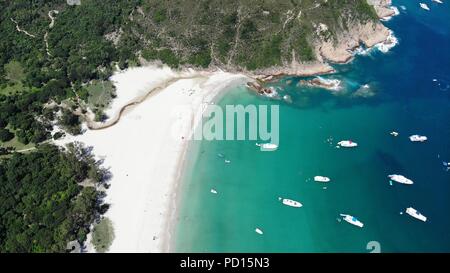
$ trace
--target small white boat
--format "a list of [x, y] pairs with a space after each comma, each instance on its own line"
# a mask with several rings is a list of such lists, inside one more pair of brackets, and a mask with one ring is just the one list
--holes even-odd
[[259, 146], [261, 151], [274, 151], [278, 149], [278, 145], [276, 144], [270, 143], [266, 143], [262, 144], [256, 143], [256, 146]]
[[255, 232], [261, 235], [263, 235], [263, 231], [261, 229], [257, 228], [256, 227]]
[[211, 189], [210, 192], [214, 194], [217, 194], [217, 191], [215, 189]]
[[229, 160], [224, 160], [224, 162], [228, 164], [232, 162]]
[[389, 134], [393, 136], [396, 137], [400, 134], [399, 133], [394, 131]]
[[342, 216], [344, 221], [345, 221], [351, 224], [361, 228], [365, 225], [355, 217], [350, 215], [344, 214], [340, 214], [340, 216]]
[[431, 0], [434, 2], [441, 4], [442, 4], [444, 3], [440, 0]]
[[350, 148], [357, 147], [358, 145], [357, 143], [352, 141], [353, 140], [344, 140], [337, 143], [340, 147]]
[[321, 176], [315, 176], [314, 179], [314, 181], [319, 182], [324, 182], [322, 183], [330, 182], [330, 178], [329, 177]]
[[282, 201], [283, 204], [287, 206], [299, 208], [303, 206], [300, 202], [294, 200], [288, 199], [283, 198], [279, 197], [278, 200]]
[[419, 3], [420, 7], [425, 10], [430, 11], [430, 9], [427, 4], [423, 3]]
[[409, 185], [413, 184], [413, 181], [409, 179], [402, 175], [394, 174], [390, 175], [387, 176], [391, 179], [390, 180], [403, 184], [405, 184]]
[[414, 218], [415, 218], [424, 222], [428, 221], [427, 220], [427, 217], [426, 217], [419, 212], [415, 209], [411, 207], [410, 207], [406, 209], [406, 213], [413, 217]]
[[416, 135], [412, 135], [408, 138], [410, 138], [410, 141], [415, 142], [422, 142], [427, 141], [427, 137], [425, 136]]

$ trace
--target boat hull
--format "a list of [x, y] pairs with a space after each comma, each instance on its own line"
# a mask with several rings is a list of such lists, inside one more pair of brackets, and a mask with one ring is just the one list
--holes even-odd
[[350, 141], [342, 141], [338, 142], [338, 144], [340, 147], [347, 148], [353, 148], [358, 146], [358, 144], [354, 142]]

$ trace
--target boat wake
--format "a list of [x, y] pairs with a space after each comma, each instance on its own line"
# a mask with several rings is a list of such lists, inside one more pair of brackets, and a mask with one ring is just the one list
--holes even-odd
[[433, 79], [434, 84], [437, 86], [440, 91], [449, 91], [450, 89], [450, 82], [444, 79]]

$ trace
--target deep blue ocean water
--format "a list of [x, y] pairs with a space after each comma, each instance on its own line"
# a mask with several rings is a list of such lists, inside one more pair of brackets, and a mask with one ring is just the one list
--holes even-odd
[[[341, 80], [346, 88], [338, 92], [298, 86], [299, 78], [285, 78], [274, 84], [282, 95], [289, 94], [293, 103], [259, 97], [242, 86], [229, 91], [217, 104], [222, 106], [233, 104], [280, 105], [280, 148], [275, 152], [260, 152], [253, 141], [205, 141], [193, 143], [190, 148], [188, 163], [185, 170], [176, 239], [176, 250], [192, 252], [369, 252], [366, 245], [371, 241], [379, 242], [382, 252], [450, 252], [450, 171], [446, 171], [442, 161], [450, 162], [450, 1], [440, 4], [425, 0], [432, 11], [420, 10], [419, 1], [407, 0], [393, 1], [402, 14], [385, 23], [394, 32], [399, 41], [398, 45], [385, 54], [374, 50], [367, 56], [359, 56], [350, 64], [336, 66], [338, 73], [323, 77]], [[337, 220], [341, 212], [357, 216], [365, 224], [362, 229]], [[390, 184], [387, 175], [393, 173], [403, 174], [414, 181], [413, 185]], [[342, 139], [351, 139], [359, 143], [359, 148], [348, 150], [335, 148], [335, 143]], [[429, 218], [423, 223], [403, 213], [411, 205]], [[284, 206], [277, 200], [279, 196], [300, 201], [304, 207], [297, 209]], [[375, 95], [371, 97], [355, 97], [354, 93], [365, 83]], [[425, 135], [430, 139], [424, 143], [411, 143], [407, 137], [415, 133]], [[326, 185], [310, 181], [315, 174], [328, 176], [333, 180]], [[232, 162], [228, 164], [217, 154], [222, 154]], [[255, 234], [255, 228], [263, 229], [264, 235]], [[394, 130], [400, 133], [397, 138], [388, 134]], [[212, 187], [218, 191], [217, 195], [209, 193]]]

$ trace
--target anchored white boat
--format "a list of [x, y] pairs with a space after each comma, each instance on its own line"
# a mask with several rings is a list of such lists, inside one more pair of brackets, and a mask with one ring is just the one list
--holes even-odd
[[406, 213], [413, 217], [414, 218], [415, 218], [424, 222], [428, 221], [427, 220], [427, 217], [426, 217], [419, 212], [415, 209], [411, 207], [410, 207], [406, 209]]
[[302, 207], [302, 204], [299, 202], [294, 200], [288, 199], [283, 198], [279, 197], [278, 200], [282, 201], [282, 202], [284, 205], [298, 208]]
[[342, 147], [349, 148], [357, 147], [358, 145], [357, 143], [352, 141], [353, 140], [344, 140], [337, 143], [337, 144]]
[[399, 133], [394, 131], [389, 134], [395, 137], [399, 135]]
[[229, 160], [224, 160], [224, 162], [228, 164], [232, 162]]
[[329, 177], [321, 176], [315, 176], [314, 179], [314, 181], [319, 182], [323, 182], [325, 183], [330, 181], [330, 178]]
[[340, 214], [340, 216], [342, 216], [345, 221], [351, 224], [361, 228], [365, 225], [355, 217], [350, 215], [344, 214]]
[[261, 235], [263, 235], [263, 231], [261, 229], [257, 228], [256, 227], [255, 232]]
[[217, 191], [215, 189], [211, 189], [210, 192], [214, 194], [217, 194]]
[[262, 152], [263, 151], [273, 151], [278, 149], [278, 145], [276, 144], [270, 143], [266, 143], [262, 144], [256, 143], [256, 146], [259, 146]]
[[404, 184], [410, 185], [413, 184], [413, 181], [409, 179], [402, 175], [394, 174], [390, 175], [387, 176], [391, 179], [391, 180], [399, 183]]
[[419, 3], [420, 7], [425, 10], [430, 11], [430, 9], [427, 4], [423, 3]]
[[427, 137], [425, 136], [416, 135], [412, 135], [409, 137], [412, 142], [423, 142], [427, 140]]
[[434, 2], [441, 4], [442, 4], [444, 3], [440, 0], [431, 0]]

